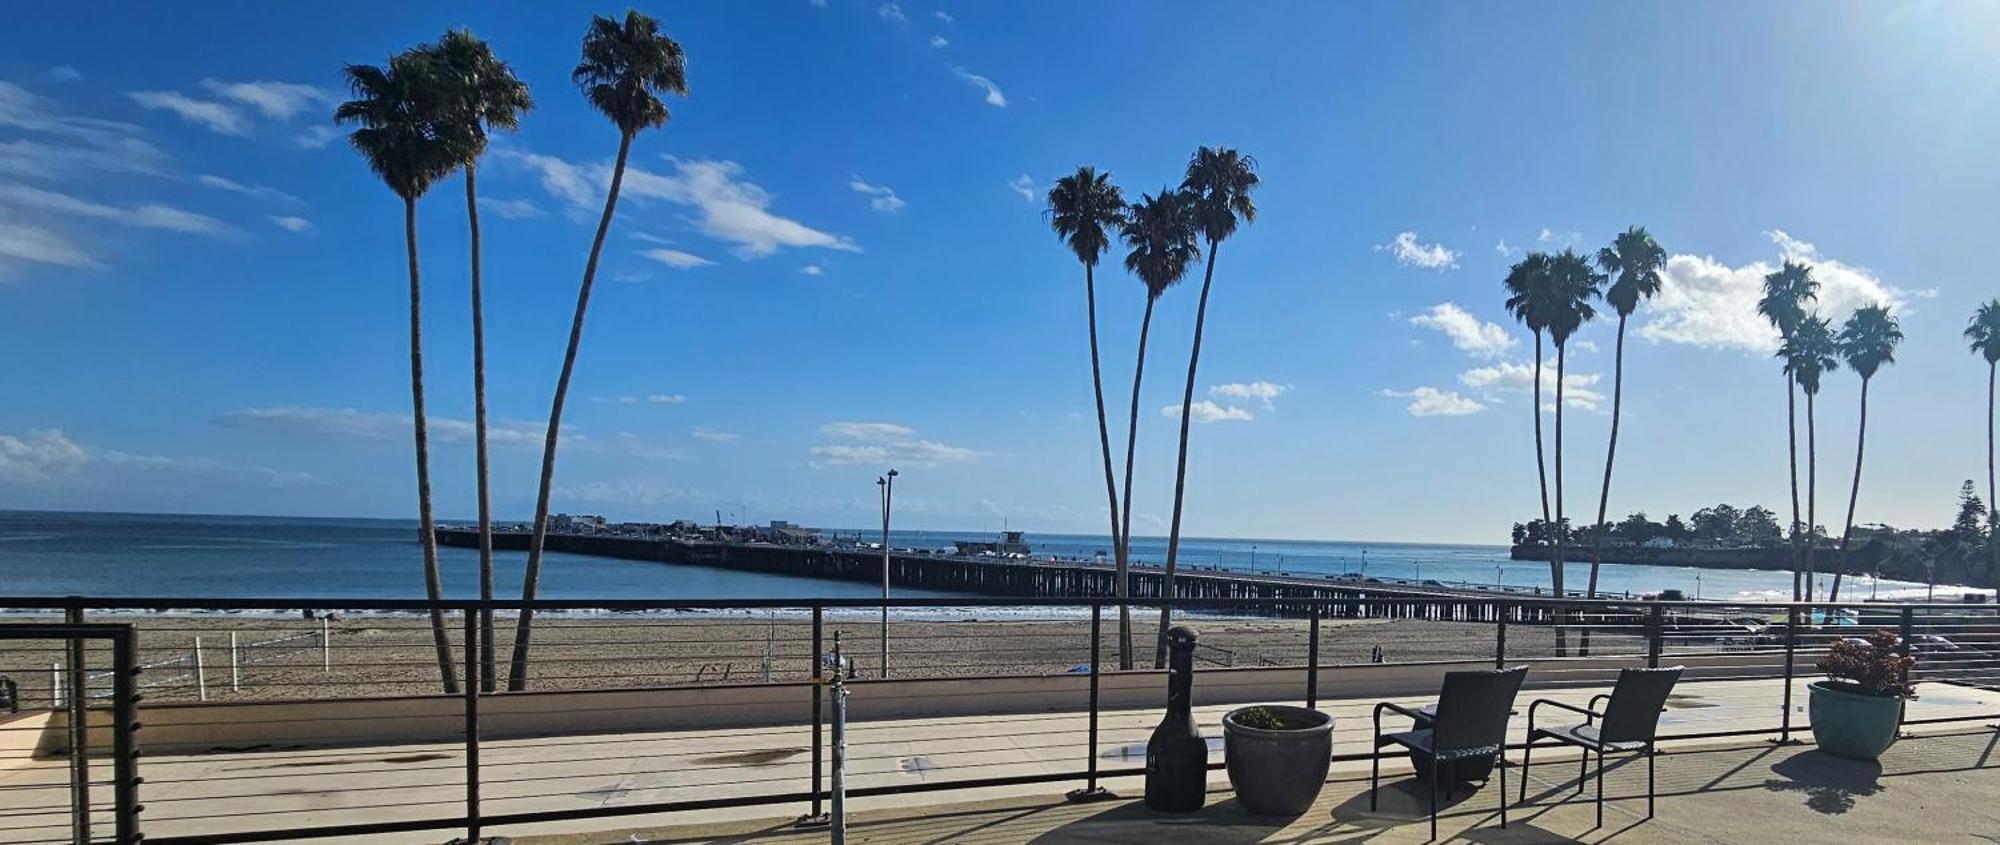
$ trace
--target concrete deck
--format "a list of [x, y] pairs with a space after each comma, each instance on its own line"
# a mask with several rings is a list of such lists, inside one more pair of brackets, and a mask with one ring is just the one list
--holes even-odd
[[[463, 747], [455, 742], [340, 748], [254, 749], [142, 757], [145, 832], [151, 837], [456, 816], [463, 810]], [[807, 790], [810, 784], [811, 732], [807, 726], [763, 729], [651, 732], [483, 742], [484, 811], [488, 814], [590, 808]], [[1083, 765], [1088, 721], [1083, 712], [1029, 715], [888, 720], [850, 726], [850, 787], [884, 786], [1075, 770]], [[1775, 725], [1781, 716], [1782, 682], [1777, 680], [1685, 681], [1673, 696], [1662, 722], [1662, 734], [1756, 730]], [[57, 839], [67, 830], [66, 770], [62, 759], [41, 759], [0, 773], [0, 843]], [[487, 831], [513, 835], [600, 830], [620, 825], [725, 824], [798, 815], [807, 808], [801, 803], [580, 821]], [[1144, 742], [1159, 718], [1157, 709], [1103, 713], [1098, 758], [1105, 770], [1142, 765]], [[1041, 801], [1081, 784], [1063, 781], [968, 792], [933, 792], [855, 800], [855, 812], [882, 812], [954, 801], [1004, 799]], [[1930, 682], [1907, 712], [1910, 720], [2000, 713], [2000, 693]], [[1373, 700], [1321, 701], [1336, 718], [1335, 754], [1367, 751]], [[1134, 810], [1098, 804], [1082, 808], [1044, 807], [1021, 817], [1071, 823], [1112, 813], [1103, 823], [1131, 823]], [[1535, 773], [1544, 788], [1574, 774], [1574, 755], [1538, 754]], [[1542, 696], [1580, 704], [1605, 688], [1522, 691], [1523, 715], [1513, 721], [1516, 741], [1525, 734], [1525, 701]], [[1228, 707], [1202, 707], [1196, 717], [1221, 756], [1219, 719]], [[457, 831], [366, 837], [367, 842], [441, 842]], [[1793, 692], [1796, 735], [1807, 739], [1805, 677]], [[1364, 827], [1395, 815], [1361, 818], [1342, 803], [1327, 818]], [[1332, 796], [1367, 766], [1364, 762], [1337, 764]], [[1711, 741], [1669, 745], [1677, 755], [1716, 746]], [[1107, 781], [1113, 790], [1136, 795], [1134, 778]], [[1462, 812], [1488, 813], [1491, 801], [1479, 797]], [[1226, 776], [1216, 771], [1210, 783], [1226, 789]], [[915, 841], [971, 841], [949, 835]], [[1247, 819], [1226, 826], [1270, 827]], [[108, 806], [109, 792], [100, 790], [98, 807]], [[1132, 841], [1119, 833], [1097, 841]], [[1677, 764], [1662, 760], [1662, 777]]]

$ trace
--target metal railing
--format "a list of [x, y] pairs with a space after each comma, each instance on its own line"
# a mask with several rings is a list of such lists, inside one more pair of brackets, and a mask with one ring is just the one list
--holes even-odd
[[[1081, 712], [1007, 711], [951, 734], [952, 748], [905, 754], [921, 741], [891, 735], [888, 715], [851, 723], [847, 759], [868, 770], [921, 761], [921, 780], [849, 776], [849, 798], [1045, 783], [1077, 783], [1076, 797], [1101, 796], [1103, 779], [1138, 775], [1150, 705], [1106, 704], [1102, 680], [1118, 678], [1117, 604], [1103, 599], [948, 599], [890, 601], [894, 667], [874, 666], [879, 600], [443, 601], [461, 685], [455, 712], [429, 711], [422, 718], [457, 722], [452, 739], [382, 739], [397, 752], [378, 764], [347, 752], [299, 750], [250, 776], [189, 775], [164, 756], [148, 761], [148, 780], [175, 788], [147, 814], [147, 841], [180, 845], [453, 830], [476, 840], [484, 830], [528, 824], [759, 805], [791, 805], [820, 820], [828, 798], [825, 680], [835, 671], [853, 672], [852, 692], [973, 676], [976, 695], [1000, 694], [1022, 678], [1074, 677]], [[1213, 658], [1198, 669], [1197, 690], [1220, 702], [1280, 696], [1316, 706], [1345, 673], [1411, 667], [1423, 671], [1531, 663], [1531, 688], [1596, 689], [1618, 665], [1700, 664], [1706, 680], [1767, 682], [1720, 688], [1662, 732], [1663, 741], [1766, 735], [1785, 743], [1806, 726], [1794, 719], [1793, 686], [1830, 642], [1887, 627], [1920, 659], [1914, 680], [1982, 691], [2000, 690], [2000, 608], [1976, 604], [1732, 604], [1401, 595], [1394, 597], [1200, 599], [1134, 604], [1135, 669], [1152, 667], [1154, 613], [1164, 605], [1202, 628]], [[261, 639], [305, 638], [293, 615], [308, 610], [318, 646], [284, 651], [259, 664], [271, 676], [234, 692], [244, 702], [444, 701], [425, 601], [325, 599], [0, 598], [0, 605], [69, 620], [0, 626], [58, 637], [85, 618], [137, 618], [132, 625], [81, 626], [124, 631], [112, 709], [135, 707], [144, 656], [176, 650], [196, 630], [223, 629]], [[538, 614], [532, 690], [599, 692], [730, 690], [800, 696], [801, 722], [720, 734], [745, 749], [733, 756], [661, 728], [620, 729], [634, 704], [577, 699], [561, 712], [574, 725], [557, 738], [488, 737], [483, 710], [506, 709], [510, 693], [482, 693], [480, 611], [505, 615], [526, 608]], [[373, 818], [303, 827], [287, 824], [288, 812], [249, 810], [257, 801], [300, 791], [321, 768], [338, 770], [340, 805]], [[197, 703], [167, 684], [146, 691], [162, 731], [195, 727]], [[577, 807], [547, 807], [604, 775], [561, 773], [598, 761], [633, 787]], [[998, 748], [1076, 761], [1023, 773], [989, 759]], [[417, 797], [366, 776], [419, 771], [433, 791]], [[0, 648], [0, 675], [47, 667], [40, 654]], [[809, 764], [781, 773], [759, 755], [783, 751], [808, 743]], [[1995, 719], [2000, 708], [1909, 718], [1909, 724]], [[1358, 738], [1336, 731], [1335, 760], [1366, 759]], [[863, 663], [834, 666], [825, 659], [836, 632]], [[646, 707], [695, 713], [725, 704], [647, 699]], [[113, 763], [138, 766], [128, 730]], [[700, 788], [656, 784], [692, 771]], [[71, 696], [62, 707], [91, 706], [90, 696]], [[620, 750], [633, 741], [651, 742], [645, 754]], [[404, 754], [409, 744], [450, 750]], [[176, 614], [193, 610], [233, 612], [214, 616]], [[215, 816], [235, 820], [217, 831]]]

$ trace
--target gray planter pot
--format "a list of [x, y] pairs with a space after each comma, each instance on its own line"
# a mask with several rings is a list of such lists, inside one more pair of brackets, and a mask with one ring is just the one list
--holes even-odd
[[1239, 723], [1239, 716], [1258, 707], [1239, 708], [1226, 714], [1223, 720], [1226, 766], [1232, 787], [1243, 808], [1258, 815], [1298, 816], [1311, 806], [1325, 782], [1330, 761], [1333, 720], [1329, 714], [1312, 709], [1283, 705], [1260, 705], [1288, 725], [1282, 729], [1255, 728]]

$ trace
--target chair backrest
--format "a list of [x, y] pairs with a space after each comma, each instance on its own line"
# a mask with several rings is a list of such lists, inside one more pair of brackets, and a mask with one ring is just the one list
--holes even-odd
[[1482, 748], [1497, 745], [1504, 741], [1514, 701], [1529, 667], [1521, 666], [1505, 670], [1457, 671], [1445, 673], [1433, 725], [1433, 747], [1440, 751]]
[[1655, 736], [1659, 719], [1667, 699], [1682, 673], [1682, 667], [1653, 668], [1622, 668], [1605, 710], [1600, 730], [1600, 737], [1607, 742], [1650, 742]]

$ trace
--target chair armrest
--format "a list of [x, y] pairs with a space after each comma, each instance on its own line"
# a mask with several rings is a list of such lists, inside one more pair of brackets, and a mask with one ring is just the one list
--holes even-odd
[[1599, 709], [1599, 701], [1609, 701], [1612, 696], [1607, 693], [1600, 693], [1591, 698], [1588, 705], [1589, 709], [1595, 713], [1600, 718], [1602, 718], [1602, 713]]
[[1594, 710], [1594, 698], [1592, 708], [1581, 707], [1552, 699], [1537, 699], [1530, 703], [1528, 718], [1528, 730], [1530, 735], [1534, 733], [1535, 712], [1538, 707], [1545, 705], [1573, 712], [1586, 717], [1586, 725], [1594, 718], [1601, 718], [1602, 714]]
[[1391, 702], [1379, 702], [1373, 710], [1373, 725], [1375, 737], [1379, 739], [1381, 732], [1381, 717], [1384, 710], [1389, 710], [1420, 720], [1426, 718], [1419, 713], [1409, 708], [1401, 706]]

